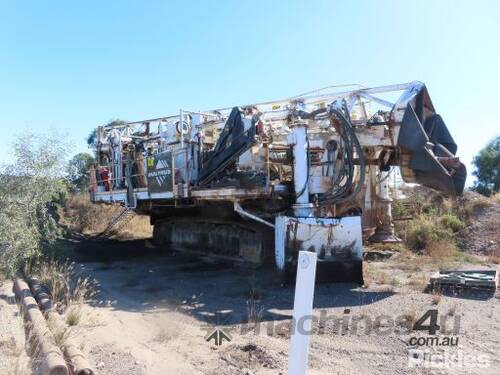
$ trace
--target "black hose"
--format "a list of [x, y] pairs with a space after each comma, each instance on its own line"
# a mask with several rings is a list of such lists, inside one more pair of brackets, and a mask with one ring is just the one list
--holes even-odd
[[[327, 192], [320, 195], [318, 200], [321, 205], [342, 203], [350, 200], [359, 193], [364, 183], [365, 175], [365, 162], [362, 148], [349, 119], [344, 113], [336, 109], [331, 109], [329, 114], [340, 122], [340, 130], [341, 144], [338, 149], [342, 149], [342, 165], [337, 176], [332, 176], [333, 181], [332, 188]], [[354, 151], [358, 155], [360, 174], [357, 184], [354, 187]]]

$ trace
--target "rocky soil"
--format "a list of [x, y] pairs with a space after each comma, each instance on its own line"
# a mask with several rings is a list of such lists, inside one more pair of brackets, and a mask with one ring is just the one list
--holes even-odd
[[20, 316], [12, 291], [12, 282], [9, 280], [0, 281], [0, 374], [13, 375], [27, 375], [32, 373], [30, 362], [25, 350], [25, 336], [22, 319]]
[[[271, 269], [251, 269], [172, 254], [156, 248], [147, 240], [93, 242], [81, 238], [65, 243], [70, 257], [100, 283], [100, 291], [95, 299], [81, 307], [81, 320], [71, 331], [99, 374], [141, 375], [188, 374], [230, 375], [286, 374], [294, 289], [292, 285], [283, 285]], [[366, 287], [350, 284], [318, 285], [315, 293], [313, 334], [311, 338], [309, 374], [500, 374], [500, 294], [481, 291], [448, 290], [436, 291], [426, 289], [429, 278], [438, 268], [434, 259], [392, 252], [388, 258], [384, 254], [366, 258], [365, 267]], [[24, 350], [24, 333], [17, 307], [13, 301], [10, 281], [4, 281], [0, 288], [0, 374], [31, 374], [28, 359]], [[486, 209], [462, 234], [470, 252], [486, 254], [499, 250], [500, 230], [500, 205], [496, 204]], [[412, 367], [409, 354], [416, 350], [451, 358], [448, 367], [436, 369], [420, 364]], [[429, 310], [437, 310], [440, 328], [434, 337], [426, 331], [412, 331], [407, 328]], [[414, 341], [430, 337], [458, 339], [456, 346], [418, 344]], [[232, 339], [219, 345], [206, 339], [214, 329], [220, 329]], [[482, 263], [461, 263], [453, 266], [470, 269], [499, 267], [485, 257]], [[470, 365], [470, 360], [487, 359], [487, 366]]]
[[484, 254], [490, 254], [495, 252], [500, 254], [500, 204], [496, 203], [489, 207], [482, 210], [480, 214], [476, 216], [473, 223], [468, 227], [467, 227], [462, 235], [465, 241], [467, 251]]

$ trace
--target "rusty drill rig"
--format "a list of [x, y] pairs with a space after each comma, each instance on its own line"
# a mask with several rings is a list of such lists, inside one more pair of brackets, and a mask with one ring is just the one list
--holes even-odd
[[149, 215], [154, 226], [154, 239], [161, 246], [257, 264], [272, 262], [280, 272], [293, 269], [300, 249], [318, 253], [318, 274], [332, 280], [362, 282], [363, 233], [373, 241], [398, 241], [393, 232], [387, 176], [393, 167], [399, 167], [404, 181], [418, 183], [452, 195], [462, 194], [467, 170], [455, 155], [457, 147], [441, 117], [437, 114], [424, 84], [412, 82], [404, 84], [372, 88], [353, 85], [344, 88], [330, 87], [284, 100], [202, 112], [182, 110], [176, 115], [140, 121], [98, 127], [93, 145], [98, 166], [91, 171], [91, 195], [94, 202], [120, 203], [141, 214]]

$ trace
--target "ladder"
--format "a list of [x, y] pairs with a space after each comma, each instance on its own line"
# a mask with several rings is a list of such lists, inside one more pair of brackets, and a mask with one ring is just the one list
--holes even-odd
[[97, 239], [106, 239], [110, 237], [114, 232], [116, 232], [125, 226], [134, 216], [134, 211], [129, 207], [125, 207], [121, 212], [112, 219], [104, 231], [97, 235]]

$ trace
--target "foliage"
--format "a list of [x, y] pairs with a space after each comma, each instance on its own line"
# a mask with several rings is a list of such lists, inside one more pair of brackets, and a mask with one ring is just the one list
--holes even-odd
[[97, 141], [97, 130], [95, 129], [90, 132], [91, 133], [87, 136], [86, 141], [89, 146], [90, 146], [96, 143]]
[[409, 247], [414, 250], [421, 251], [427, 248], [431, 243], [445, 240], [453, 241], [452, 231], [442, 226], [436, 218], [437, 217], [426, 215], [421, 215], [413, 220], [408, 226], [406, 239]]
[[75, 264], [67, 261], [50, 260], [48, 261], [44, 260], [39, 263], [37, 269], [30, 272], [36, 276], [39, 280], [50, 292], [51, 297], [54, 304], [59, 311], [63, 311], [72, 305], [77, 305], [87, 301], [93, 297], [97, 292], [98, 285], [96, 281], [89, 277], [82, 276], [80, 271]]
[[470, 192], [466, 192], [463, 197], [459, 197], [456, 201], [453, 208], [453, 213], [463, 222], [468, 224], [472, 224], [477, 216], [483, 211], [494, 204], [494, 198], [488, 198], [482, 195], [476, 193]]
[[441, 226], [442, 224], [445, 228], [449, 229], [453, 232], [458, 232], [463, 229], [465, 228], [465, 224], [456, 216], [453, 214], [448, 213], [441, 216], [440, 220]]
[[108, 126], [119, 126], [127, 124], [127, 121], [120, 119], [112, 119], [105, 125]]
[[0, 269], [8, 275], [14, 274], [28, 261], [40, 255], [43, 248], [52, 245], [60, 233], [54, 214], [58, 203], [62, 202], [67, 192], [67, 185], [63, 176], [65, 169], [66, 157], [69, 145], [62, 137], [56, 134], [45, 135], [28, 132], [18, 136], [13, 145], [13, 163], [0, 167]]
[[88, 187], [89, 181], [87, 172], [91, 166], [95, 164], [95, 160], [93, 156], [88, 153], [78, 153], [69, 161], [68, 166], [68, 179], [74, 189], [81, 191], [85, 191]]
[[434, 258], [441, 259], [449, 258], [453, 256], [457, 253], [457, 247], [453, 241], [442, 240], [438, 240], [429, 243], [426, 250], [426, 254]]
[[67, 311], [66, 316], [66, 322], [69, 327], [75, 326], [79, 324], [81, 320], [82, 316], [82, 312], [81, 307], [80, 305], [75, 305], [70, 307]]
[[397, 200], [393, 202], [392, 207], [392, 216], [396, 218], [406, 217], [406, 216], [410, 215], [410, 210], [404, 205], [402, 201]]
[[487, 144], [487, 146], [481, 150], [477, 156], [472, 160], [475, 167], [473, 174], [477, 179], [474, 185], [474, 190], [484, 195], [489, 196], [494, 192], [500, 191], [500, 135]]
[[[97, 141], [97, 129], [93, 129], [95, 130], [92, 130], [88, 136], [87, 135], [86, 141], [89, 146], [93, 145], [98, 142]], [[127, 124], [127, 121], [126, 121], [119, 119], [112, 119], [104, 126], [118, 126]]]
[[[88, 194], [80, 193], [70, 195], [65, 203], [65, 208], [62, 214], [61, 221], [73, 230], [81, 233], [94, 234], [104, 231], [111, 221], [122, 212], [123, 208], [119, 205], [99, 204], [93, 204], [90, 200]], [[149, 216], [141, 215], [133, 215], [130, 221], [117, 230], [112, 231], [114, 238], [120, 239], [147, 238], [151, 237], [152, 231]]]

